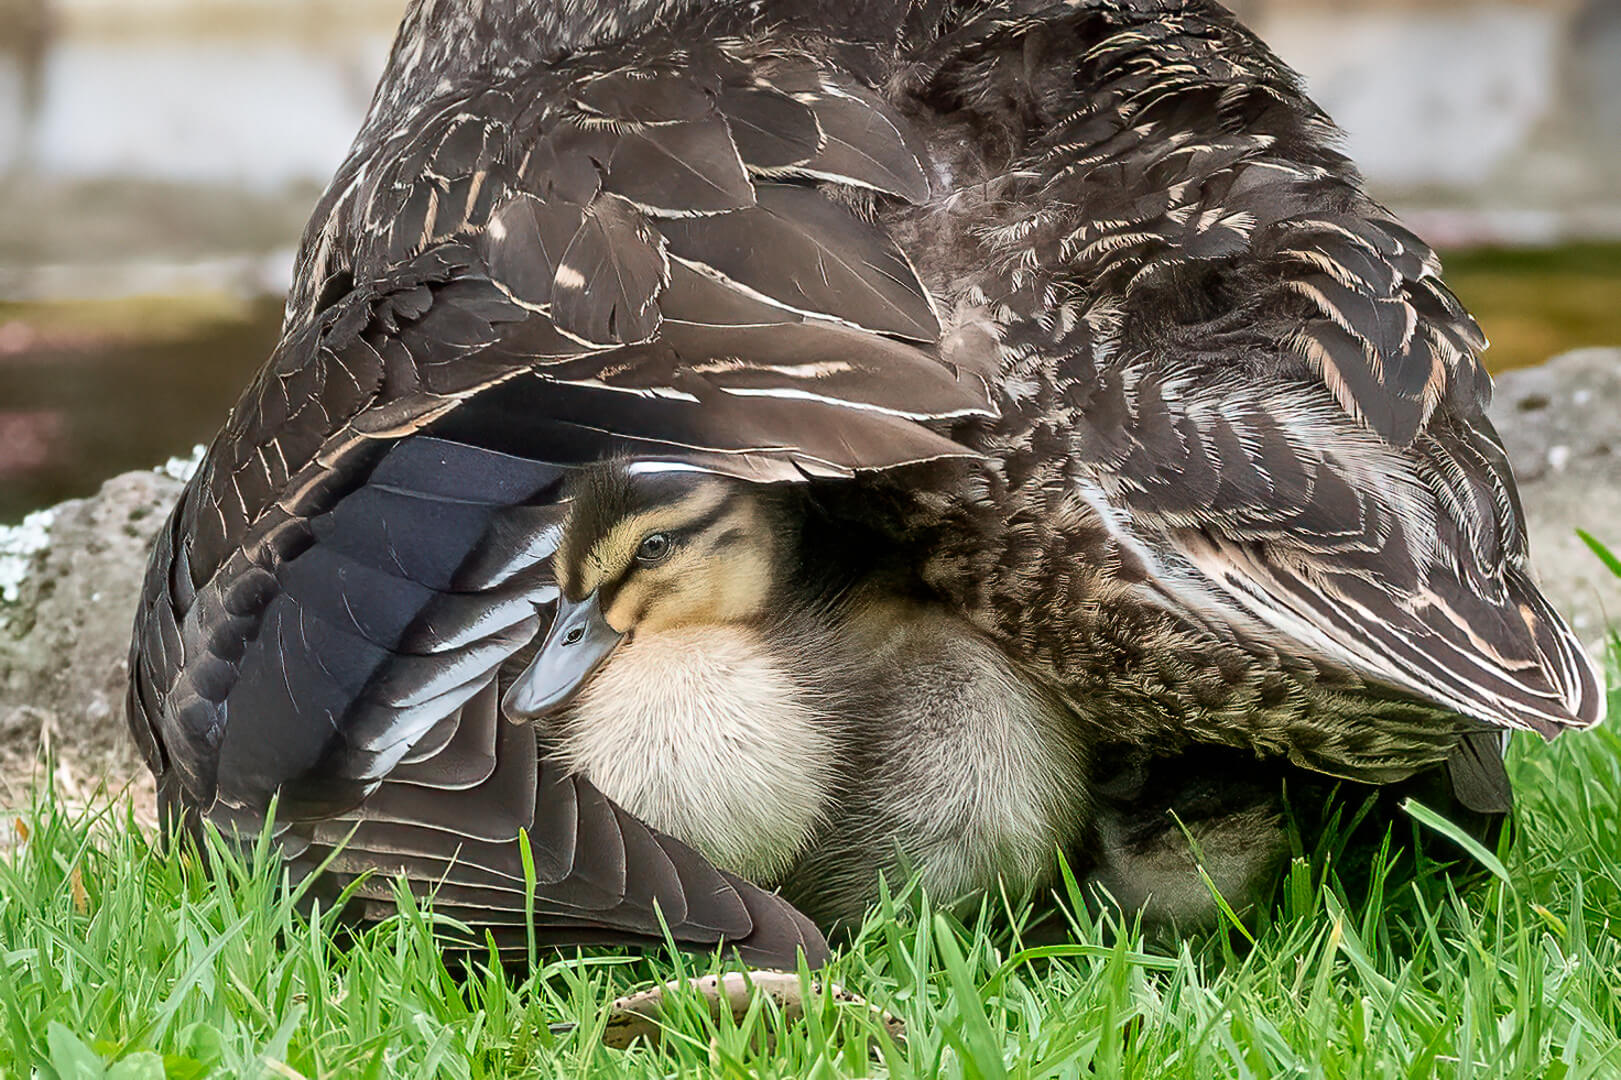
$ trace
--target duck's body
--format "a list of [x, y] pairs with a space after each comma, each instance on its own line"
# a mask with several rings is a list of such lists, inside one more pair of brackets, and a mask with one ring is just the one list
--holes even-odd
[[[733, 941], [775, 960], [819, 939], [784, 903], [714, 869], [605, 801], [588, 774], [679, 830], [692, 819], [648, 775], [616, 763], [598, 727], [647, 732], [644, 689], [592, 684], [601, 711], [550, 749], [528, 728], [494, 722], [527, 647], [543, 634], [567, 478], [604, 456], [808, 487], [828, 514], [875, 541], [925, 595], [899, 634], [891, 690], [940, 655], [979, 694], [1008, 680], [1008, 714], [964, 741], [1002, 750], [964, 763], [963, 800], [1013, 757], [1025, 757], [1037, 824], [990, 843], [1015, 854], [1062, 835], [1086, 797], [1054, 798], [1085, 754], [1051, 747], [1112, 741], [1164, 757], [1216, 743], [1338, 776], [1386, 783], [1457, 757], [1464, 733], [1489, 725], [1551, 732], [1594, 722], [1602, 700], [1593, 666], [1532, 584], [1511, 476], [1487, 421], [1478, 329], [1440, 283], [1434, 255], [1370, 200], [1295, 78], [1219, 6], [1200, 0], [869, 2], [836, 16], [815, 3], [639, 0], [607, 3], [415, 2], [366, 125], [307, 231], [282, 344], [228, 421], [155, 551], [133, 646], [130, 722], [169, 803], [225, 824], [257, 825], [277, 791], [284, 848], [314, 858], [357, 828], [337, 871], [380, 865], [434, 883], [450, 913], [512, 932], [524, 911], [518, 829], [542, 852], [538, 900], [547, 940], [658, 939], [661, 916], [679, 942]], [[776, 805], [757, 845], [711, 844], [749, 871], [776, 866], [813, 820], [860, 821], [881, 800], [828, 793], [814, 709], [778, 720], [732, 760], [738, 769], [783, 767], [768, 737], [806, 748], [799, 795]], [[1465, 802], [1500, 805], [1501, 766], [1458, 770]], [[672, 779], [701, 782], [715, 743], [693, 731]], [[736, 693], [706, 713], [751, 711]], [[897, 744], [944, 754], [949, 738]]]
[[1066, 707], [1017, 670], [1007, 656], [950, 608], [880, 593], [859, 599], [841, 630], [846, 662], [840, 676], [850, 680], [847, 745], [830, 814], [783, 884], [783, 893], [821, 925], [855, 922], [877, 900], [880, 875], [895, 889], [914, 877], [938, 903], [1005, 892], [1024, 896], [1056, 880], [1061, 853], [1072, 858], [1092, 845], [1093, 810], [1087, 784], [1088, 747]]

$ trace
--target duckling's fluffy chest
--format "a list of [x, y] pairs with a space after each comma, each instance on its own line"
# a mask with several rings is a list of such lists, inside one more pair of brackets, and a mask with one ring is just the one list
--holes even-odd
[[804, 847], [827, 809], [838, 756], [836, 732], [811, 677], [749, 627], [704, 627], [640, 634], [619, 648], [551, 732], [561, 758], [617, 802], [652, 825], [691, 844], [717, 864], [761, 883], [777, 880]]

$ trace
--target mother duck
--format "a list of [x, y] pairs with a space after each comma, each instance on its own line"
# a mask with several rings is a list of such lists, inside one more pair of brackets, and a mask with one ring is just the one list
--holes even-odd
[[[1485, 407], [1484, 338], [1445, 286], [1434, 254], [1371, 199], [1296, 77], [1214, 1], [1186, 0], [413, 0], [363, 129], [306, 230], [280, 344], [232, 412], [155, 546], [134, 631], [127, 717], [171, 816], [255, 833], [272, 814], [285, 859], [342, 880], [376, 867], [437, 892], [439, 909], [520, 946], [531, 903], [541, 943], [649, 942], [730, 943], [757, 962], [825, 955], [818, 929], [795, 909], [623, 811], [525, 725], [500, 722], [502, 700], [546, 633], [570, 477], [601, 460], [803, 488], [831, 519], [856, 521], [1090, 741], [1168, 759], [1213, 746], [1361, 782], [1388, 784], [1444, 765], [1465, 805], [1500, 810], [1507, 790], [1492, 731], [1527, 728], [1547, 736], [1600, 719], [1595, 668], [1532, 581], [1513, 480]], [[366, 882], [356, 902], [387, 911], [390, 889]]]

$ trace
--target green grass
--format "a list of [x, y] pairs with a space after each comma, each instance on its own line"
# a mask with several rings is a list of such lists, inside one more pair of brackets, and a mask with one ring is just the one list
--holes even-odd
[[[1476, 847], [1484, 884], [1461, 892], [1431, 865], [1377, 855], [1365, 897], [1353, 903], [1337, 885], [1339, 866], [1322, 849], [1294, 860], [1276, 913], [1254, 929], [1255, 945], [1234, 931], [1155, 950], [1131, 929], [1077, 915], [1063, 944], [1025, 946], [1003, 918], [982, 917], [966, 926], [920, 902], [885, 904], [839, 954], [828, 975], [904, 1020], [910, 1033], [904, 1048], [887, 1040], [869, 1011], [822, 996], [793, 1024], [764, 999], [744, 1022], [714, 1021], [695, 999], [679, 998], [662, 1045], [617, 1052], [599, 1043], [607, 1002], [653, 981], [722, 968], [710, 957], [548, 956], [532, 975], [507, 977], [487, 963], [448, 968], [431, 942], [430, 916], [405, 897], [398, 917], [348, 945], [335, 944], [331, 918], [296, 915], [297, 893], [264, 855], [225, 865], [223, 887], [202, 873], [195, 854], [164, 854], [122, 809], [75, 815], [44, 794], [19, 819], [27, 838], [0, 860], [0, 1077], [498, 1077], [611, 1075], [1083, 1077], [1533, 1077], [1554, 1079], [1621, 1076], [1621, 728], [1613, 725], [1548, 745], [1522, 738], [1512, 751], [1520, 842], [1495, 852]], [[1392, 834], [1438, 826], [1422, 809]]]

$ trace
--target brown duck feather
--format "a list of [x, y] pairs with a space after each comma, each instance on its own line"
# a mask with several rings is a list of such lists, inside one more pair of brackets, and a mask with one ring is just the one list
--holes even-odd
[[[1081, 705], [1112, 717], [1123, 695], [1137, 699], [1141, 739], [1226, 738], [1243, 745], [1270, 746], [1315, 769], [1389, 781], [1448, 753], [1458, 734], [1442, 713], [1545, 732], [1595, 722], [1603, 701], [1594, 666], [1539, 594], [1529, 574], [1521, 521], [1501, 449], [1482, 412], [1489, 384], [1478, 358], [1485, 339], [1440, 282], [1435, 255], [1363, 194], [1353, 168], [1331, 148], [1332, 129], [1284, 67], [1215, 4], [1075, 3], [1026, 19], [983, 16], [951, 37], [947, 61], [913, 90], [937, 109], [989, 125], [980, 101], [1023, 100], [1026, 110], [1011, 141], [1023, 147], [1005, 191], [973, 208], [980, 270], [967, 285], [1005, 322], [1002, 415], [959, 436], [988, 459], [975, 496], [951, 506], [952, 535], [974, 535], [974, 553], [937, 553], [932, 579]], [[1221, 655], [1234, 642], [1248, 655], [1234, 679]], [[1405, 702], [1355, 692], [1355, 683], [1405, 692]], [[1011, 514], [1029, 524], [1010, 531], [986, 519]], [[1415, 700], [1440, 706], [1427, 722], [1412, 713]], [[1061, 51], [1080, 63], [1043, 62]]]

